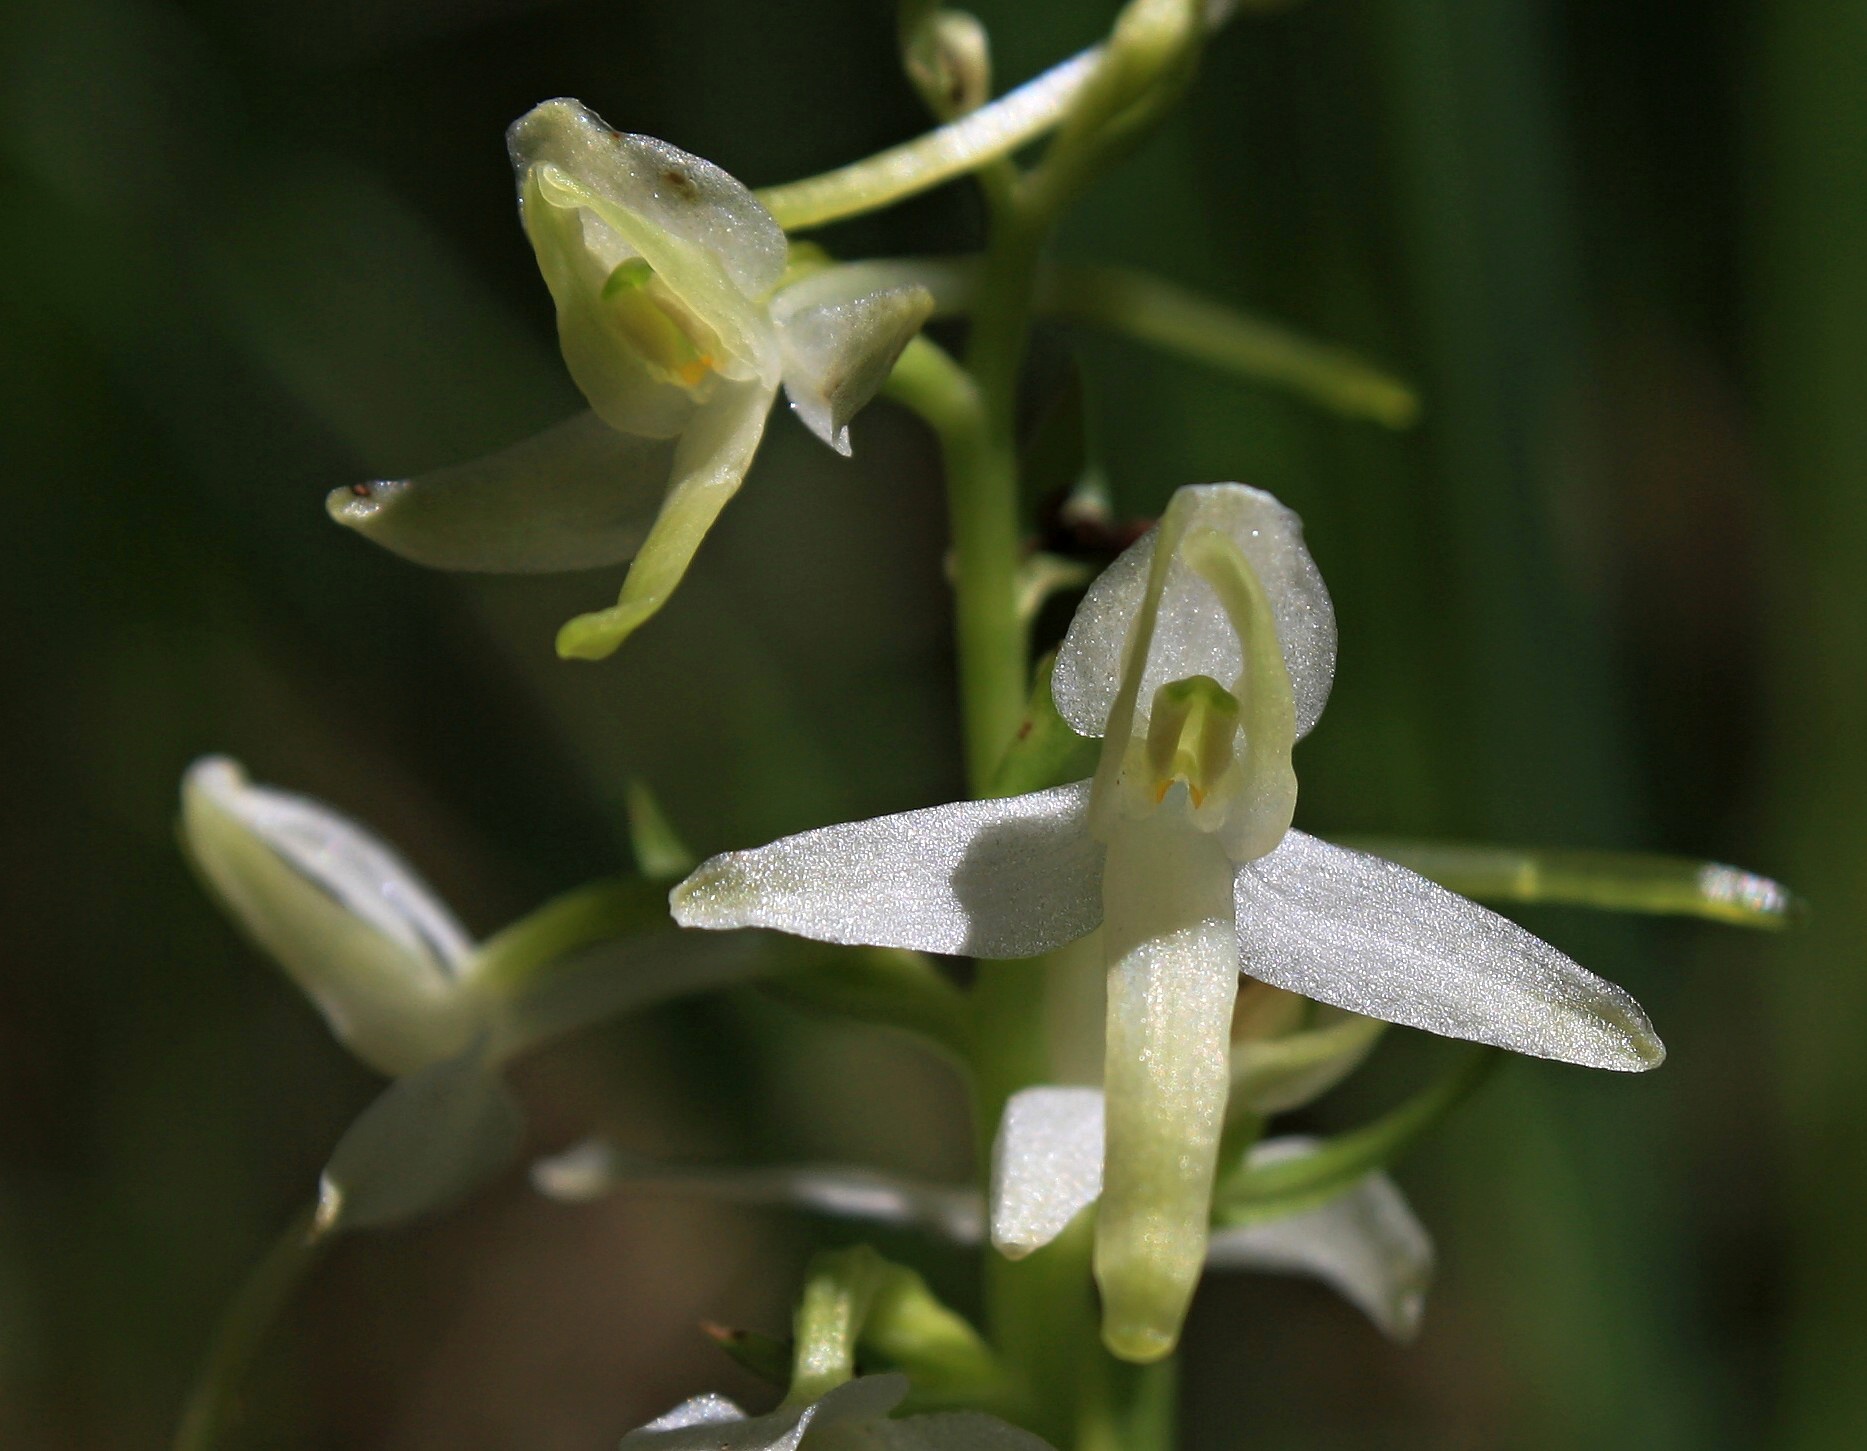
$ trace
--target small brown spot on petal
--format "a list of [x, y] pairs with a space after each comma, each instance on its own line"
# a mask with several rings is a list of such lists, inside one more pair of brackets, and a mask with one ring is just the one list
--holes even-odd
[[368, 482], [360, 482], [350, 485], [350, 492], [360, 498], [370, 497], [374, 487]]

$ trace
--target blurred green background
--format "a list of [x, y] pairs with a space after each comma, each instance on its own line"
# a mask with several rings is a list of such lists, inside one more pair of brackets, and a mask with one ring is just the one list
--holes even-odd
[[[1063, 250], [1144, 264], [1395, 365], [1422, 387], [1425, 423], [1400, 437], [1101, 339], [1046, 333], [1039, 363], [1084, 357], [1101, 454], [1124, 512], [1152, 513], [1177, 483], [1239, 477], [1298, 507], [1342, 617], [1341, 675], [1328, 717], [1299, 757], [1305, 827], [1688, 851], [1779, 874], [1815, 903], [1811, 925], [1786, 938], [1549, 912], [1526, 920], [1645, 1002], [1673, 1057], [1640, 1081], [1516, 1062], [1399, 1176], [1440, 1241], [1443, 1267], [1419, 1344], [1398, 1350], [1314, 1285], [1242, 1278], [1208, 1283], [1188, 1334], [1187, 1448], [1856, 1447], [1867, 1443], [1867, 1094], [1867, 755], [1867, 17], [1838, 0], [1718, 0], [1690, 7], [1588, 0], [1316, 0], [1227, 32], [1186, 111], [1083, 207]], [[363, 816], [404, 847], [480, 932], [626, 860], [619, 802], [631, 774], [649, 778], [696, 847], [719, 850], [835, 819], [949, 799], [958, 784], [939, 494], [926, 439], [885, 405], [862, 418], [845, 464], [784, 418], [677, 602], [616, 660], [596, 669], [551, 658], [556, 622], [609, 596], [613, 577], [478, 581], [418, 572], [326, 524], [324, 488], [469, 457], [570, 411], [546, 296], [514, 219], [501, 128], [537, 99], [565, 93], [764, 185], [835, 165], [920, 128], [880, 0], [538, 3], [534, 0], [9, 0], [0, 11], [0, 374], [3, 827], [0, 879], [0, 1446], [113, 1448], [161, 1445], [220, 1303], [309, 1190], [324, 1154], [375, 1086], [194, 888], [171, 838], [178, 774], [208, 749]], [[642, 1194], [570, 1211], [533, 1199], [519, 1174], [438, 1225], [345, 1244], [296, 1307], [262, 1376], [256, 1445], [593, 1448], [700, 1388], [758, 1395], [693, 1329], [701, 1317], [777, 1330], [811, 1225]], [[748, 992], [585, 1035], [524, 1068], [539, 1149], [602, 1125], [644, 1152], [850, 1157], [941, 1175], [965, 1172], [963, 1102], [942, 1069], [880, 1032], [817, 1023]], [[1113, 5], [985, 3], [1003, 80], [1015, 81], [1096, 37]], [[958, 187], [829, 234], [845, 255], [974, 246], [978, 205]], [[1398, 1034], [1322, 1125], [1364, 1112], [1432, 1066], [1435, 1046]], [[919, 1260], [962, 1299], [965, 1265], [928, 1248]]]

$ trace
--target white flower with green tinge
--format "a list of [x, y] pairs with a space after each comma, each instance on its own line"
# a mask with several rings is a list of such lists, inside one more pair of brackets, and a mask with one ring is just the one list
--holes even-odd
[[1231, 1072], [1229, 1032], [1240, 972], [1320, 1002], [1390, 1022], [1589, 1066], [1637, 1071], [1657, 1065], [1664, 1051], [1634, 1000], [1509, 921], [1387, 860], [1329, 845], [1291, 828], [1296, 788], [1290, 749], [1318, 720], [1333, 680], [1336, 634], [1331, 604], [1294, 514], [1269, 495], [1232, 483], [1180, 489], [1158, 527], [1127, 551], [1088, 591], [1056, 660], [1051, 691], [1072, 728], [1104, 741], [1095, 779], [1006, 799], [957, 803], [818, 830], [706, 862], [673, 892], [675, 919], [690, 927], [770, 927], [817, 939], [1007, 959], [1049, 952], [1102, 926], [1107, 979], [1105, 1165], [1095, 1232], [1106, 1341], [1120, 1356], [1147, 1361], [1171, 1350], [1205, 1257], [1213, 1179]]
[[616, 605], [570, 620], [559, 636], [560, 653], [592, 659], [607, 655], [668, 600], [714, 521], [749, 469], [780, 385], [801, 420], [829, 445], [847, 455], [849, 420], [870, 400], [932, 308], [933, 298], [919, 285], [875, 287], [856, 270], [831, 266], [787, 283], [788, 244], [782, 229], [750, 191], [718, 167], [657, 139], [615, 132], [578, 101], [544, 102], [512, 125], [507, 138], [517, 178], [521, 218], [556, 306], [560, 350], [591, 410], [498, 454], [414, 479], [378, 482], [332, 491], [328, 505], [334, 518], [417, 563], [464, 570], [550, 572], [633, 562]]
[[577, 950], [593, 944], [559, 934], [567, 953], [546, 972], [509, 975], [502, 968], [501, 938], [477, 944], [423, 879], [375, 835], [321, 802], [250, 782], [237, 762], [210, 756], [191, 765], [182, 785], [181, 836], [194, 866], [231, 917], [315, 1004], [339, 1039], [364, 1063], [395, 1080], [343, 1135], [321, 1179], [318, 1229], [396, 1224], [446, 1206], [504, 1167], [519, 1147], [523, 1117], [500, 1077], [502, 1064], [544, 1038], [609, 1013], [716, 984], [750, 970], [757, 954], [696, 952], [694, 938], [668, 930], [631, 939], [626, 964], [586, 960]]
[[805, 1404], [788, 1404], [766, 1415], [748, 1418], [732, 1401], [717, 1395], [697, 1396], [622, 1439], [621, 1451], [1049, 1451], [1048, 1444], [1033, 1434], [987, 1414], [968, 1411], [942, 1412], [895, 1418], [888, 1414], [905, 1396], [910, 1384], [905, 1376], [891, 1373], [850, 1379]]

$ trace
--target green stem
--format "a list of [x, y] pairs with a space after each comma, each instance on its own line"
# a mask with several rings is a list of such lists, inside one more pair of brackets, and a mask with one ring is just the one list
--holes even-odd
[[760, 190], [757, 197], [786, 230], [803, 230], [884, 207], [993, 163], [1047, 132], [1065, 116], [1101, 62], [1100, 47], [1077, 54], [988, 105], [910, 141], [819, 176]]
[[208, 1451], [221, 1445], [243, 1409], [240, 1393], [267, 1335], [329, 1240], [314, 1233], [315, 1205], [300, 1213], [255, 1267], [224, 1311], [188, 1399], [174, 1443], [174, 1451]]

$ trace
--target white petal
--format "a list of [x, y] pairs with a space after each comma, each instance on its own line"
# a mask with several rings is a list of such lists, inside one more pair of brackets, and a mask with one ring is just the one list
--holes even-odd
[[838, 1218], [896, 1227], [929, 1229], [957, 1243], [975, 1244], [982, 1238], [983, 1218], [978, 1193], [963, 1187], [932, 1184], [854, 1166], [686, 1166], [662, 1164], [632, 1156], [605, 1142], [594, 1139], [532, 1166], [533, 1184], [547, 1196], [567, 1202], [585, 1201], [620, 1188], [636, 1187], [691, 1193], [726, 1202], [798, 1208]]
[[319, 1229], [383, 1227], [406, 1222], [447, 1207], [505, 1167], [515, 1155], [523, 1129], [522, 1113], [478, 1047], [396, 1081], [346, 1130], [322, 1176], [318, 1217]]
[[[1209, 1249], [1208, 1267], [1310, 1275], [1327, 1282], [1395, 1340], [1410, 1340], [1417, 1332], [1435, 1264], [1431, 1239], [1388, 1176], [1375, 1172], [1324, 1205], [1288, 1217], [1214, 1232]], [[1300, 1158], [1316, 1148], [1316, 1140], [1290, 1137], [1256, 1145], [1248, 1158], [1254, 1165]]]
[[560, 632], [557, 651], [567, 657], [601, 659], [614, 651], [638, 627], [660, 610], [679, 584], [718, 515], [739, 488], [758, 448], [775, 392], [760, 382], [726, 386], [695, 414], [674, 452], [670, 485], [647, 537], [636, 554], [616, 605], [572, 619]]
[[621, 1440], [622, 1451], [795, 1451], [806, 1439], [840, 1424], [854, 1429], [884, 1417], [906, 1395], [908, 1378], [897, 1374], [860, 1377], [844, 1383], [804, 1407], [783, 1407], [765, 1416], [744, 1418], [730, 1401], [714, 1396], [695, 1398]]
[[831, 266], [778, 293], [773, 309], [783, 361], [784, 385], [794, 411], [806, 425], [837, 452], [849, 455], [848, 422], [876, 395], [903, 350], [934, 310], [934, 297], [924, 286], [903, 286], [861, 291], [862, 275]]
[[749, 850], [714, 857], [674, 889], [670, 899], [675, 919], [684, 926], [714, 928], [767, 927], [822, 941], [897, 947], [996, 958], [1028, 956], [1050, 950], [1094, 929], [1101, 916], [1100, 883], [1103, 848], [1087, 834], [1088, 783], [1080, 782], [1022, 796], [947, 805], [822, 828]]
[[332, 490], [326, 506], [334, 519], [406, 559], [436, 568], [498, 572], [545, 572], [575, 570], [623, 562], [633, 557], [645, 538], [666, 493], [675, 451], [673, 442], [617, 432], [593, 413], [584, 412], [535, 436], [489, 456], [410, 479], [383, 481]]
[[1235, 883], [1241, 970], [1276, 986], [1382, 1020], [1587, 1066], [1633, 1071], [1657, 1066], [1665, 1052], [1634, 999], [1513, 923], [1387, 860], [1334, 846], [1292, 829], [1274, 852], [1239, 868]]
[[480, 1007], [458, 978], [474, 946], [458, 922], [415, 872], [373, 834], [318, 801], [251, 784], [237, 764], [221, 756], [197, 760], [183, 780], [181, 826], [186, 847], [201, 873], [242, 928], [280, 964], [325, 1016], [336, 1035], [367, 1063], [390, 1075], [408, 1072], [457, 1052], [480, 1027]]
[[1229, 1034], [1237, 987], [1230, 862], [1218, 840], [1188, 824], [1184, 787], [1175, 787], [1155, 815], [1121, 821], [1110, 843], [1104, 883], [1109, 1005], [1104, 1083], [1107, 1095], [1107, 1153], [1101, 1206], [1097, 1216], [1094, 1269], [1103, 1300], [1103, 1341], [1124, 1360], [1149, 1361], [1171, 1352], [1203, 1265], [1217, 1155], [1229, 1084]]
[[1095, 1201], [1102, 1191], [1104, 1144], [1104, 1099], [1100, 1088], [1039, 1086], [1019, 1091], [1006, 1103], [994, 1145], [990, 1197], [991, 1236], [994, 1247], [1009, 1258], [1020, 1258], [1054, 1240], [1079, 1212]]
[[691, 1398], [639, 1429], [638, 1433], [683, 1430], [691, 1427], [718, 1425], [747, 1420], [745, 1413], [728, 1398], [710, 1393]]
[[[1336, 645], [1333, 610], [1319, 571], [1303, 543], [1300, 518], [1267, 493], [1237, 484], [1213, 484], [1179, 490], [1187, 530], [1211, 526], [1230, 537], [1253, 567], [1270, 602], [1293, 694], [1297, 734], [1307, 734], [1321, 714], [1333, 679]], [[1145, 592], [1158, 529], [1136, 542], [1096, 581], [1080, 605], [1057, 657], [1051, 688], [1060, 713], [1081, 735], [1102, 736], [1120, 687], [1127, 641]], [[1228, 685], [1238, 677], [1242, 663], [1236, 634], [1215, 593], [1182, 559], [1169, 569], [1149, 657], [1137, 697], [1144, 708], [1161, 684], [1201, 673]]]

